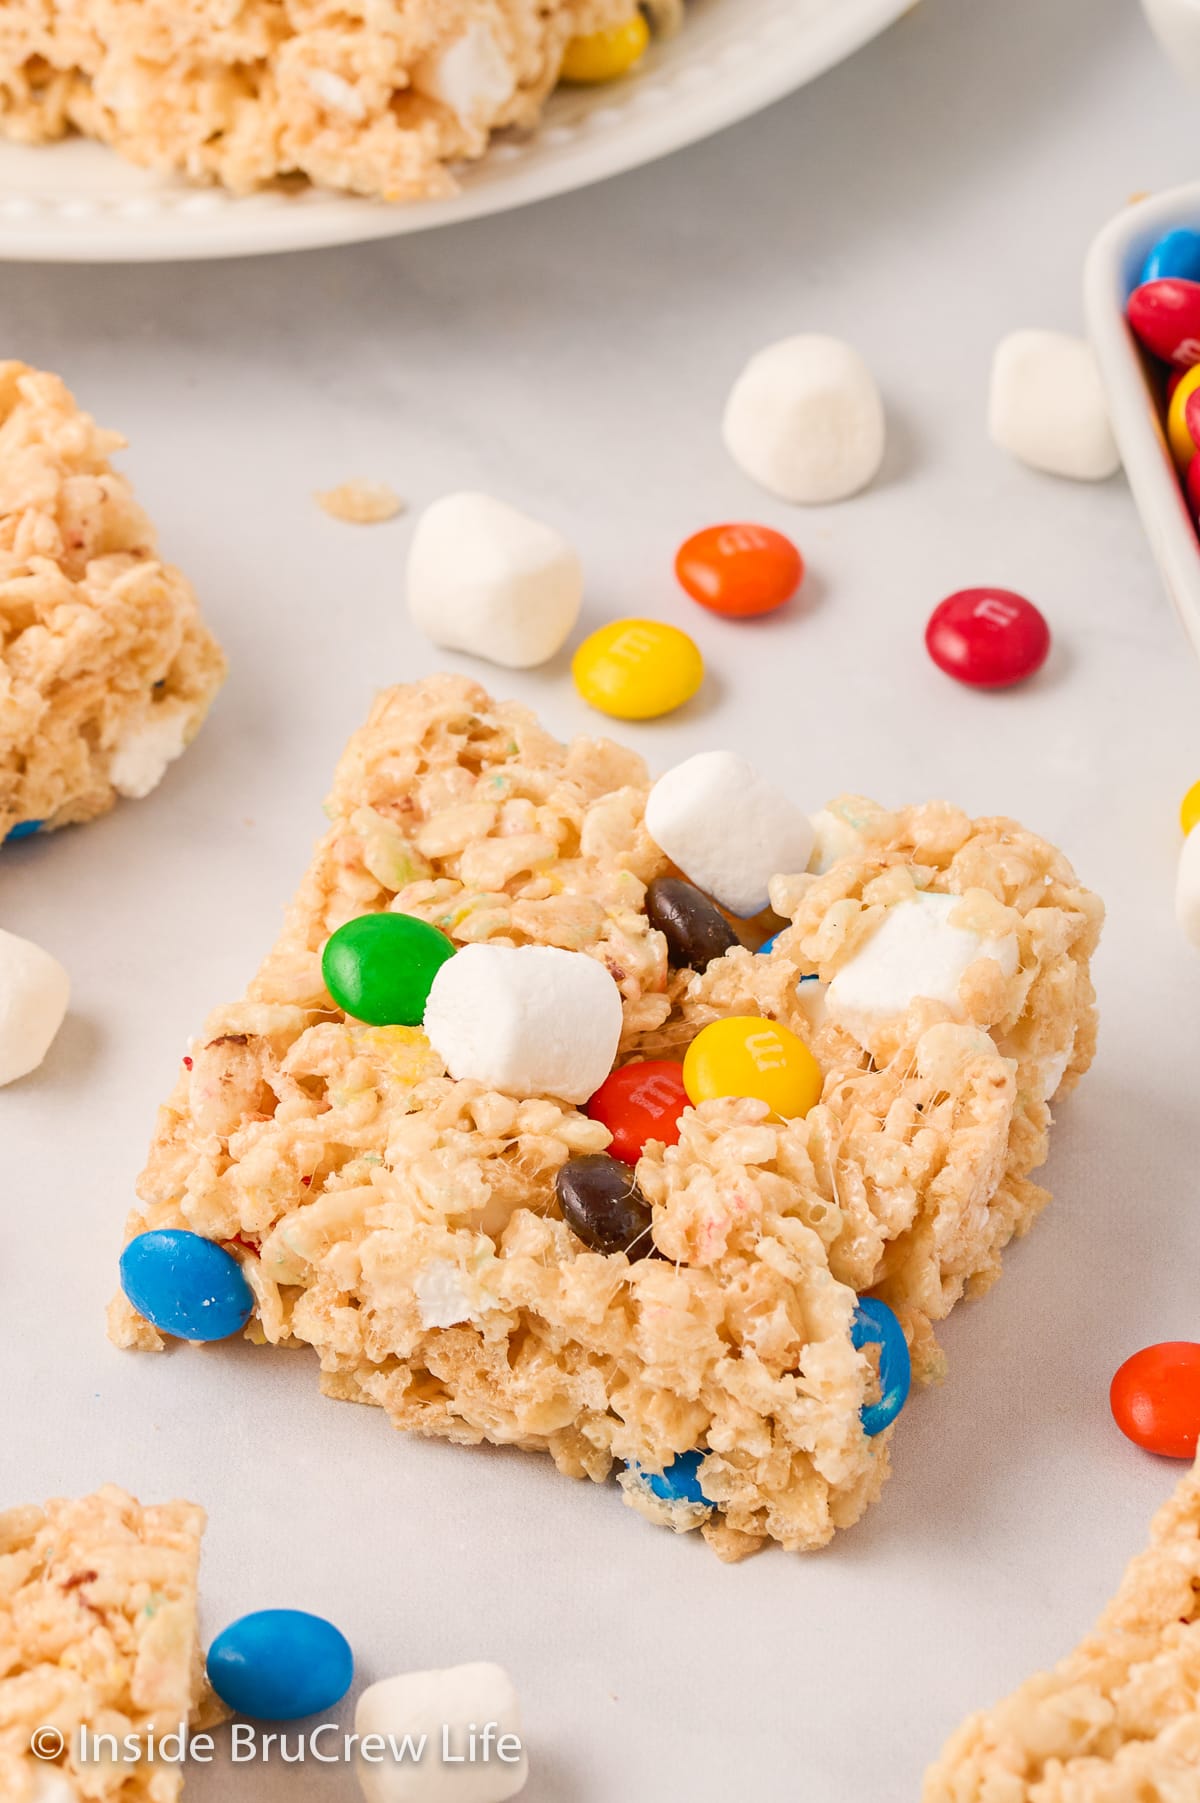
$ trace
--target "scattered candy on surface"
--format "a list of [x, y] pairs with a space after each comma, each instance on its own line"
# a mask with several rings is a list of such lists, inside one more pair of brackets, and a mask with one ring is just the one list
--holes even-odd
[[417, 523], [407, 563], [408, 606], [415, 625], [437, 645], [471, 654], [510, 668], [527, 668], [546, 662], [562, 647], [576, 624], [583, 596], [583, 573], [575, 551], [559, 533], [487, 494], [468, 492], [447, 495], [427, 508]]
[[1186, 837], [1196, 825], [1200, 823], [1200, 780], [1196, 780], [1186, 792], [1180, 804], [1180, 819], [1181, 829]]
[[714, 1506], [703, 1491], [700, 1476], [707, 1454], [698, 1450], [690, 1450], [678, 1455], [662, 1473], [654, 1473], [638, 1467], [638, 1476], [647, 1489], [659, 1500], [670, 1503], [683, 1502], [710, 1507]]
[[1043, 615], [1031, 602], [1013, 591], [987, 588], [961, 590], [943, 600], [934, 610], [926, 627], [925, 642], [932, 660], [943, 672], [970, 687], [1003, 689], [1032, 677], [1046, 661], [1051, 643], [1049, 627]]
[[632, 720], [655, 718], [681, 707], [697, 693], [704, 678], [704, 662], [696, 643], [678, 628], [659, 621], [630, 618], [614, 622], [590, 634], [577, 649], [572, 660], [572, 675], [579, 693], [590, 706], [613, 717]]
[[822, 1083], [821, 1070], [807, 1045], [782, 1024], [762, 1018], [736, 1016], [718, 1020], [703, 1028], [689, 1046], [683, 1065], [684, 1085], [692, 1104], [723, 1097], [749, 1097], [764, 1101], [776, 1116], [785, 1119], [804, 1117], [820, 1098]]
[[1168, 277], [1200, 282], [1200, 233], [1184, 228], [1177, 228], [1167, 233], [1156, 243], [1148, 254], [1140, 274], [1139, 286]]
[[0, 1087], [28, 1075], [42, 1064], [66, 1016], [71, 985], [65, 968], [52, 955], [34, 943], [15, 934], [0, 930]]
[[613, 81], [630, 72], [641, 59], [649, 45], [650, 31], [644, 15], [639, 10], [622, 24], [569, 39], [561, 66], [561, 78], [572, 85], [595, 85]]
[[1190, 945], [1200, 948], [1200, 827], [1191, 829], [1185, 838], [1179, 856], [1175, 896], [1175, 908], [1177, 923]]
[[1129, 298], [1127, 311], [1130, 325], [1143, 346], [1155, 356], [1182, 369], [1189, 368], [1200, 360], [1200, 282], [1170, 278], [1151, 281], [1136, 288]]
[[607, 1152], [574, 1157], [561, 1166], [555, 1177], [555, 1191], [561, 1214], [570, 1228], [589, 1249], [606, 1254], [624, 1253], [632, 1261], [652, 1255], [655, 1249], [651, 1233], [653, 1212], [637, 1183], [632, 1166]]
[[1115, 1422], [1125, 1436], [1143, 1449], [1163, 1456], [1189, 1460], [1195, 1457], [1200, 1436], [1200, 1344], [1189, 1342], [1166, 1342], [1142, 1349], [1123, 1363], [1112, 1379], [1109, 1402]]
[[[367, 1803], [505, 1803], [524, 1788], [530, 1771], [523, 1742], [520, 1703], [512, 1678], [499, 1664], [477, 1662], [446, 1669], [404, 1673], [372, 1683], [357, 1700], [354, 1726], [360, 1742], [355, 1755], [355, 1774]], [[425, 1756], [417, 1760], [398, 1760], [390, 1754], [389, 1737], [401, 1745], [406, 1734], [413, 1742], [426, 1741]], [[454, 1756], [448, 1763], [442, 1756], [446, 1749]]]
[[209, 1648], [206, 1664], [207, 1676], [214, 1692], [231, 1709], [243, 1716], [266, 1721], [291, 1721], [331, 1710], [349, 1690], [353, 1677], [353, 1655], [347, 1640], [327, 1619], [305, 1612], [287, 1609], [271, 1609], [248, 1614], [224, 1629]]
[[865, 1434], [873, 1437], [883, 1432], [899, 1415], [908, 1397], [911, 1386], [911, 1361], [908, 1346], [898, 1318], [888, 1305], [874, 1298], [859, 1298], [852, 1324], [851, 1336], [854, 1347], [861, 1351], [868, 1345], [879, 1346], [879, 1399], [861, 1409], [861, 1421]]
[[1008, 977], [1017, 969], [1018, 945], [1014, 934], [989, 939], [951, 922], [951, 917], [965, 905], [959, 895], [927, 892], [890, 906], [873, 933], [839, 970], [828, 986], [825, 999], [829, 1017], [865, 1044], [878, 1023], [905, 1014], [916, 998], [938, 1001], [961, 1015], [959, 984], [968, 967], [979, 957], [992, 957]]
[[647, 1141], [654, 1140], [666, 1146], [678, 1143], [680, 1115], [689, 1104], [680, 1064], [666, 1060], [651, 1060], [615, 1069], [585, 1105], [587, 1115], [607, 1127], [612, 1136], [609, 1153], [629, 1165], [636, 1165]]
[[585, 954], [547, 946], [507, 947], [471, 943], [442, 965], [434, 978], [424, 1016], [424, 1032], [454, 1079], [473, 1079], [515, 1097], [550, 1096], [577, 1104], [588, 1101], [610, 1073], [617, 1053], [623, 1020], [620, 990], [603, 964]]
[[769, 491], [792, 503], [817, 505], [843, 500], [867, 486], [878, 472], [885, 450], [886, 424], [882, 398], [869, 368], [854, 347], [833, 337], [811, 333], [776, 342], [752, 357], [733, 387], [725, 409], [723, 431], [727, 450], [743, 472]]
[[1105, 393], [1095, 355], [1088, 341], [1055, 331], [1023, 330], [1007, 335], [995, 350], [992, 367], [988, 419], [990, 437], [996, 445], [1032, 468], [1070, 479], [1095, 482], [1110, 477], [1120, 468], [1120, 456], [1110, 425]]
[[0, 843], [13, 843], [34, 835], [44, 827], [45, 822], [40, 820], [32, 820], [19, 823], [11, 828]]
[[667, 942], [668, 959], [672, 968], [705, 971], [710, 963], [740, 943], [734, 929], [714, 904], [693, 884], [678, 878], [660, 877], [652, 880], [646, 891], [645, 908], [650, 925], [663, 934]]
[[1189, 421], [1189, 401], [1200, 401], [1197, 391], [1200, 387], [1200, 364], [1183, 373], [1179, 382], [1175, 386], [1168, 405], [1167, 422], [1168, 440], [1180, 474], [1185, 474], [1196, 453], [1197, 446]]
[[328, 939], [321, 958], [324, 983], [336, 1005], [352, 1018], [377, 1026], [418, 1026], [422, 1021], [429, 991], [439, 968], [456, 953], [454, 945], [442, 932], [418, 918], [401, 913], [380, 912], [357, 917], [341, 927]]
[[218, 1342], [239, 1333], [252, 1313], [254, 1297], [238, 1261], [218, 1243], [181, 1228], [146, 1231], [131, 1239], [120, 1258], [120, 1281], [123, 1292], [134, 1308], [160, 1332], [192, 1343]]
[[690, 881], [739, 918], [750, 918], [767, 908], [769, 880], [776, 875], [804, 873], [813, 847], [813, 830], [809, 817], [772, 785], [745, 759], [727, 750], [700, 753], [667, 771], [651, 789], [645, 809], [645, 824], [650, 836]]
[[729, 618], [755, 617], [777, 610], [795, 595], [803, 579], [805, 566], [801, 554], [791, 540], [779, 532], [758, 525], [742, 523], [713, 526], [696, 533], [683, 544], [676, 555], [675, 568], [679, 582], [691, 598], [712, 611]]

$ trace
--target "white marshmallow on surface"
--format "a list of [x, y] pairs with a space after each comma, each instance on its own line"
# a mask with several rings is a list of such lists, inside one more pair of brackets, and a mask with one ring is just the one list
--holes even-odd
[[959, 984], [968, 967], [980, 956], [994, 959], [1007, 977], [1017, 970], [1018, 948], [1015, 934], [985, 938], [969, 929], [950, 924], [950, 916], [963, 904], [960, 896], [929, 892], [889, 907], [882, 922], [858, 952], [842, 968], [827, 987], [826, 1004], [829, 1017], [861, 1040], [884, 1020], [905, 1014], [912, 1002], [922, 997], [961, 1011]]
[[768, 907], [768, 884], [773, 876], [805, 872], [813, 849], [815, 833], [807, 815], [765, 780], [747, 760], [727, 750], [699, 753], [665, 773], [651, 789], [645, 809], [645, 825], [652, 839], [689, 880], [733, 914], [748, 919]]
[[883, 459], [886, 435], [885, 413], [878, 387], [866, 363], [852, 346], [833, 337], [811, 334], [789, 338], [767, 347], [750, 360], [732, 390], [726, 406], [723, 431], [727, 449], [742, 471], [773, 493], [795, 504], [836, 503], [862, 489], [876, 476]]
[[418, 522], [408, 556], [408, 608], [417, 627], [438, 645], [472, 654], [509, 668], [528, 668], [547, 661], [562, 647], [577, 621], [583, 597], [582, 569], [575, 551], [560, 534], [486, 494], [465, 492], [447, 495], [427, 508]]
[[585, 954], [546, 946], [506, 947], [476, 944], [466, 946], [440, 967], [431, 986], [423, 1022], [425, 1034], [455, 1080], [472, 1079], [511, 1096], [522, 1098], [549, 1096], [576, 1104], [586, 1101], [610, 1074], [624, 1024], [620, 992], [605, 966]]
[[160, 706], [153, 709], [148, 719], [130, 731], [117, 745], [110, 760], [109, 779], [117, 793], [126, 798], [143, 799], [161, 782], [170, 763], [181, 755], [186, 746], [189, 715], [185, 707]]
[[1179, 859], [1175, 899], [1176, 919], [1181, 930], [1190, 944], [1200, 949], [1200, 827], [1194, 827], [1184, 840]]
[[[519, 1698], [509, 1674], [495, 1663], [477, 1662], [446, 1669], [401, 1674], [371, 1685], [358, 1699], [354, 1726], [360, 1738], [355, 1760], [356, 1774], [367, 1803], [505, 1803], [523, 1789], [528, 1779], [528, 1761], [522, 1740]], [[412, 1749], [425, 1738], [419, 1757], [396, 1757], [407, 1735]], [[461, 1758], [469, 1749], [473, 1723], [476, 1759]], [[480, 1757], [487, 1726], [486, 1758]]]
[[414, 90], [447, 106], [464, 124], [479, 126], [491, 124], [516, 91], [516, 72], [486, 21], [476, 20], [443, 51], [423, 60], [413, 71], [412, 84]]
[[1019, 330], [1003, 339], [993, 354], [989, 406], [989, 434], [994, 444], [1035, 469], [1075, 480], [1092, 481], [1108, 479], [1120, 468], [1120, 456], [1110, 425], [1104, 389], [1094, 353], [1086, 340], [1049, 330]]
[[7, 1084], [32, 1072], [42, 1063], [65, 1017], [69, 999], [69, 980], [65, 969], [55, 958], [34, 943], [0, 929], [0, 1085]]

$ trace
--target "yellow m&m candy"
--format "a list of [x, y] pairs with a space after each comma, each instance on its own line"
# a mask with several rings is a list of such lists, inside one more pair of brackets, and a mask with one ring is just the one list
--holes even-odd
[[647, 619], [624, 619], [597, 630], [580, 645], [572, 661], [572, 675], [582, 698], [597, 710], [615, 717], [632, 720], [653, 718], [678, 708], [694, 695], [703, 681], [704, 665], [700, 650], [689, 636], [674, 626]]
[[721, 1097], [750, 1097], [765, 1101], [775, 1114], [785, 1119], [805, 1116], [821, 1097], [822, 1078], [819, 1066], [806, 1044], [782, 1024], [758, 1017], [731, 1017], [705, 1026], [688, 1049], [683, 1066], [683, 1081], [692, 1104]]
[[642, 57], [648, 46], [650, 34], [646, 19], [639, 10], [626, 21], [611, 28], [572, 38], [568, 43], [561, 67], [561, 78], [570, 83], [591, 85], [612, 81], [626, 74]]
[[1187, 422], [1187, 402], [1200, 384], [1200, 365], [1186, 371], [1176, 386], [1168, 407], [1167, 431], [1171, 449], [1180, 472], [1184, 472], [1198, 449]]
[[1200, 821], [1200, 780], [1192, 784], [1184, 796], [1180, 808], [1180, 819], [1183, 832], [1186, 837]]

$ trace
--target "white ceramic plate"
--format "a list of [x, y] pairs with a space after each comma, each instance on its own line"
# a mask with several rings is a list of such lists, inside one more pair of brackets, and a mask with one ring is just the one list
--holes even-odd
[[417, 231], [508, 209], [577, 188], [652, 160], [742, 119], [824, 72], [908, 10], [913, 0], [692, 0], [686, 29], [652, 49], [636, 75], [607, 89], [565, 90], [553, 98], [539, 132], [523, 140], [497, 141], [483, 163], [464, 174], [461, 193], [451, 199], [396, 207], [313, 191], [235, 199], [219, 190], [195, 188], [132, 168], [101, 146], [76, 140], [35, 150], [0, 144], [0, 259], [61, 261], [151, 261], [256, 254], [344, 243]]
[[1113, 428], [1139, 512], [1163, 580], [1196, 651], [1200, 656], [1200, 543], [1179, 482], [1143, 356], [1125, 318], [1126, 303], [1152, 245], [1174, 226], [1200, 230], [1200, 183], [1168, 191], [1123, 211], [1100, 234], [1089, 253], [1085, 273], [1085, 301], [1089, 328], [1105, 382]]

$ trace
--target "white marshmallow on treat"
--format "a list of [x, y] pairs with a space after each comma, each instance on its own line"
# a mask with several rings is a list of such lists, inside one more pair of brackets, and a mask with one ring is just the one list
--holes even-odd
[[763, 778], [747, 760], [727, 750], [699, 753], [665, 773], [653, 786], [646, 803], [645, 824], [652, 839], [689, 880], [734, 915], [749, 919], [768, 906], [768, 886], [772, 876], [805, 872], [815, 840], [809, 817]]
[[422, 1026], [430, 1042], [455, 1080], [471, 1079], [518, 1098], [547, 1096], [577, 1104], [585, 1102], [611, 1073], [623, 1025], [621, 994], [605, 966], [585, 954], [547, 946], [507, 947], [475, 944], [466, 946], [439, 968], [430, 990]]
[[[522, 1739], [519, 1699], [511, 1678], [499, 1664], [477, 1662], [446, 1669], [401, 1674], [372, 1684], [358, 1699], [354, 1723], [359, 1739], [355, 1755], [355, 1772], [367, 1803], [505, 1803], [523, 1789], [528, 1779], [528, 1760]], [[408, 1736], [408, 1757], [397, 1757]], [[473, 1732], [475, 1758], [470, 1757]]]
[[863, 1041], [880, 1022], [904, 1014], [917, 998], [937, 1001], [961, 1013], [959, 987], [966, 970], [979, 957], [993, 958], [1007, 977], [1017, 971], [1018, 947], [1015, 934], [983, 937], [970, 929], [951, 924], [950, 917], [962, 904], [961, 896], [929, 892], [889, 907], [881, 923], [858, 952], [840, 969], [827, 988], [826, 1005], [829, 1018]]
[[1184, 840], [1179, 859], [1175, 899], [1176, 918], [1183, 935], [1191, 945], [1200, 948], [1200, 827], [1194, 827]]
[[414, 90], [447, 106], [465, 125], [489, 125], [516, 92], [516, 72], [486, 21], [476, 20], [443, 50], [419, 63], [411, 74]]
[[728, 451], [743, 472], [776, 495], [796, 504], [819, 504], [839, 501], [863, 489], [876, 476], [884, 456], [886, 429], [883, 401], [869, 368], [854, 347], [833, 337], [813, 334], [789, 338], [769, 346], [751, 359], [731, 391], [724, 415], [724, 437]]
[[408, 604], [415, 625], [439, 646], [470, 653], [509, 668], [528, 668], [547, 661], [562, 647], [577, 621], [583, 594], [582, 568], [574, 550], [558, 533], [486, 494], [464, 492], [444, 497], [427, 508], [417, 524], [408, 559]]
[[186, 708], [162, 706], [152, 709], [149, 718], [131, 730], [116, 746], [109, 763], [109, 779], [118, 794], [131, 799], [143, 799], [160, 783], [170, 763], [179, 757], [186, 747], [189, 716]]
[[989, 406], [989, 434], [994, 444], [1035, 469], [1071, 479], [1093, 481], [1109, 478], [1120, 468], [1120, 456], [1110, 425], [1105, 394], [1094, 352], [1086, 340], [1050, 330], [1023, 330], [1008, 335], [996, 348], [992, 367]]
[[433, 1258], [417, 1274], [413, 1286], [422, 1327], [426, 1329], [444, 1329], [473, 1319], [474, 1309], [463, 1288], [459, 1268], [448, 1259]]
[[19, 936], [0, 930], [0, 1086], [29, 1074], [42, 1063], [65, 1017], [69, 999], [69, 979], [63, 966], [41, 947]]

